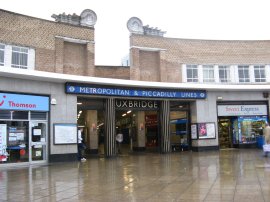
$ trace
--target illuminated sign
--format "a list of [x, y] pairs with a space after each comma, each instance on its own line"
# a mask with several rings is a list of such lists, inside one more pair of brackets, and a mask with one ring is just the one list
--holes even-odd
[[99, 95], [112, 96], [136, 97], [158, 98], [169, 98], [190, 99], [205, 99], [206, 97], [206, 91], [193, 91], [185, 90], [181, 91], [175, 90], [174, 91], [168, 90], [161, 90], [137, 89], [115, 88], [100, 87], [79, 85], [80, 84], [73, 84], [67, 83], [66, 86], [66, 93], [75, 94]]

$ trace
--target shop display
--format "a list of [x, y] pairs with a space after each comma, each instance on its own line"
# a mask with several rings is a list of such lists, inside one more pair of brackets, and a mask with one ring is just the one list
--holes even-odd
[[267, 122], [267, 118], [265, 117], [255, 116], [257, 117], [239, 117], [238, 120], [238, 134], [239, 144], [256, 144], [257, 138], [259, 136], [263, 135], [263, 129], [265, 125], [265, 122]]

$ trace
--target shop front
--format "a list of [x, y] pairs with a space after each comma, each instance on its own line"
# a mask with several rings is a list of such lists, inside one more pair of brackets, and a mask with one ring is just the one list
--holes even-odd
[[220, 148], [252, 148], [260, 146], [263, 133], [263, 128], [265, 127], [265, 123], [269, 121], [267, 111], [268, 107], [265, 102], [244, 102], [238, 103], [234, 102], [232, 103], [218, 103], [218, 124], [219, 142]]
[[45, 162], [48, 160], [48, 132], [49, 100], [48, 96], [21, 94], [0, 92], [0, 164], [19, 163], [24, 163], [29, 164]]

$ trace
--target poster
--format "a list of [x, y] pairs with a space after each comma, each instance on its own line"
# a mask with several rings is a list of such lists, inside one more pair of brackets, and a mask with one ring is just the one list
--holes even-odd
[[207, 132], [207, 137], [210, 138], [215, 138], [215, 124], [213, 123], [207, 123], [206, 127], [208, 128], [206, 128]]
[[36, 136], [40, 136], [41, 134], [41, 129], [33, 129], [33, 135]]
[[77, 124], [54, 124], [54, 144], [77, 144]]
[[197, 139], [197, 125], [196, 124], [192, 124], [191, 127], [191, 138], [193, 139]]
[[216, 138], [215, 131], [215, 124], [213, 123], [198, 123], [198, 133], [199, 139], [211, 139]]
[[4, 155], [6, 154], [5, 150], [7, 146], [7, 125], [5, 124], [0, 124], [0, 155]]
[[206, 124], [207, 123], [198, 123], [198, 130], [199, 138], [203, 138], [207, 137]]

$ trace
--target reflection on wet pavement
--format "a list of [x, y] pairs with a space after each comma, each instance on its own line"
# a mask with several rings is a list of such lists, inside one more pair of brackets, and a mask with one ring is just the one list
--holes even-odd
[[222, 201], [261, 202], [270, 201], [270, 157], [266, 158], [262, 156], [262, 151], [258, 150], [250, 150], [246, 149], [240, 150], [225, 150], [213, 152], [184, 152], [167, 154], [149, 153], [137, 155], [127, 155], [109, 159], [99, 158], [91, 158], [84, 162], [57, 163], [46, 166], [33, 166], [25, 168], [0, 168], [0, 201], [71, 201], [69, 202], [78, 201], [150, 201], [186, 201], [190, 202], [195, 201], [211, 201], [215, 202]]

